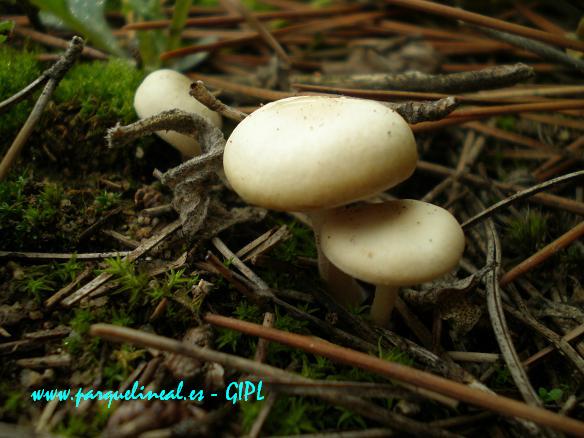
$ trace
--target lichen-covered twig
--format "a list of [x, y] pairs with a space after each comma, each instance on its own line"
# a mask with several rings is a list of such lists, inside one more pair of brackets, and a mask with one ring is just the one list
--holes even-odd
[[391, 103], [382, 102], [384, 105], [389, 107], [400, 114], [409, 124], [414, 124], [426, 121], [439, 120], [445, 117], [458, 107], [459, 103], [453, 96], [434, 101], [430, 101], [416, 102], [415, 101]]
[[160, 130], [173, 130], [196, 138], [202, 149], [203, 153], [162, 174], [160, 181], [174, 191], [173, 206], [179, 213], [184, 232], [189, 236], [193, 236], [202, 226], [209, 210], [210, 200], [207, 189], [211, 180], [215, 178], [216, 173], [221, 167], [222, 163], [221, 159], [225, 143], [225, 139], [221, 131], [212, 124], [205, 118], [198, 115], [178, 110], [169, 110], [126, 126], [117, 125], [109, 130], [106, 138], [110, 147], [127, 143], [146, 134], [152, 133]]
[[[0, 163], [0, 181], [6, 177], [13, 163], [18, 157], [21, 151], [48, 103], [54, 91], [63, 77], [79, 57], [84, 47], [84, 41], [80, 37], [74, 36], [71, 40], [65, 54], [56, 62], [52, 68], [43, 73], [48, 80], [32, 111], [14, 140], [6, 154]], [[37, 85], [41, 86], [42, 82]]]
[[370, 74], [348, 75], [323, 75], [319, 76], [309, 75], [295, 76], [291, 78], [291, 82], [309, 84], [351, 87], [369, 89], [385, 89], [432, 92], [458, 93], [506, 87], [526, 80], [534, 76], [533, 68], [521, 63], [489, 67], [481, 70], [455, 73], [434, 75], [418, 72], [408, 72], [397, 74]]
[[187, 238], [192, 239], [198, 231], [205, 227], [205, 237], [209, 237], [238, 222], [260, 219], [266, 210], [248, 207], [228, 210], [210, 196], [209, 187], [217, 182], [217, 174], [222, 168], [222, 158], [225, 141], [222, 132], [205, 118], [197, 115], [179, 110], [170, 110], [125, 126], [118, 125], [108, 130], [106, 138], [110, 147], [120, 146], [147, 134], [162, 130], [173, 130], [196, 138], [202, 149], [202, 154], [191, 159], [163, 173], [155, 171], [161, 182], [171, 188], [174, 194], [172, 204], [174, 209], [179, 213], [183, 232]]

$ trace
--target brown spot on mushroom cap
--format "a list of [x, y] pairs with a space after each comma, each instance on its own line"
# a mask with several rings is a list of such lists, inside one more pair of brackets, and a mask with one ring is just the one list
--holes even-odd
[[[370, 204], [355, 206], [348, 209], [337, 209], [326, 212], [320, 229], [330, 237], [322, 246], [322, 250], [328, 259], [346, 273], [369, 283], [399, 286], [413, 285], [434, 279], [453, 269], [458, 263], [463, 253], [465, 241], [463, 232], [457, 221], [448, 211], [424, 202], [413, 200], [400, 200], [377, 204]], [[374, 259], [368, 254], [375, 254]]]

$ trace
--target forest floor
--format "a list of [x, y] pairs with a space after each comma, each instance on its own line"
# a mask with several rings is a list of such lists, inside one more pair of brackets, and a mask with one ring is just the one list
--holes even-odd
[[[302, 2], [297, 0], [231, 1], [218, 4], [177, 1], [173, 8], [157, 5], [148, 10], [108, 5], [102, 24], [89, 3], [90, 16], [77, 20], [61, 10], [63, 22], [89, 40], [85, 45], [45, 16], [52, 2], [37, 1], [43, 12], [17, 4], [0, 8], [0, 436], [270, 436], [369, 437], [399, 435], [444, 436], [584, 436], [584, 242], [583, 149], [584, 145], [584, 10], [571, 2], [538, 3], [496, 2], [456, 2], [459, 8], [422, 0], [373, 2]], [[167, 171], [183, 163], [181, 154], [154, 134], [129, 137], [124, 127], [138, 120], [133, 107], [134, 91], [152, 68], [174, 68], [205, 85], [198, 91], [224, 118], [222, 131], [225, 139], [243, 118], [269, 102], [297, 95], [343, 95], [387, 103], [411, 124], [420, 157], [412, 177], [364, 202], [388, 202], [400, 198], [424, 200], [449, 210], [463, 226], [467, 246], [456, 270], [430, 283], [402, 288], [388, 327], [378, 327], [368, 317], [375, 287], [361, 282], [366, 298], [356, 306], [342, 306], [332, 299], [319, 274], [314, 236], [308, 214], [276, 212], [248, 205], [224, 184], [208, 143], [192, 168], [200, 188], [192, 193], [184, 178]], [[164, 400], [107, 400], [137, 388], [145, 392], [175, 391]], [[109, 148], [105, 134], [118, 123], [119, 144]], [[179, 385], [183, 396], [202, 390], [205, 399], [175, 400]], [[60, 399], [51, 390], [72, 390]], [[36, 80], [34, 89], [18, 94]]]

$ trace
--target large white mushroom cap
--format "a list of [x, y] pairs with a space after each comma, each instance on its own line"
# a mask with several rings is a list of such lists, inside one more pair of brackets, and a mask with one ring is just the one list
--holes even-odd
[[376, 204], [368, 204], [336, 209], [325, 213], [321, 228], [321, 247], [327, 258], [341, 270], [354, 277], [377, 285], [406, 286], [422, 283], [439, 277], [455, 268], [462, 256], [465, 244], [464, 234], [457, 220], [446, 209], [427, 203], [414, 200], [398, 200]]
[[416, 144], [411, 130], [402, 117], [392, 110], [375, 101], [341, 97], [301, 96], [288, 98], [270, 103], [255, 111], [237, 126], [228, 140], [224, 151], [224, 172], [234, 190], [248, 203], [283, 211], [307, 211], [335, 207], [368, 197], [394, 186], [406, 179], [413, 173], [417, 160]]
[[[139, 118], [146, 118], [167, 110], [178, 109], [205, 117], [220, 129], [222, 125], [221, 116], [200, 103], [189, 94], [191, 79], [175, 70], [163, 69], [152, 72], [145, 78], [136, 91], [134, 99], [134, 106]], [[158, 131], [157, 135], [180, 151], [186, 158], [201, 154], [200, 146], [195, 138], [173, 131]]]

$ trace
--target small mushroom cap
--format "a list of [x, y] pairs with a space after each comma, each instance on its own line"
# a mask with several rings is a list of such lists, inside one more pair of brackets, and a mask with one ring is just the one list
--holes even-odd
[[414, 200], [399, 200], [376, 204], [368, 204], [336, 209], [325, 213], [321, 229], [321, 248], [326, 257], [341, 270], [358, 279], [378, 285], [407, 286], [425, 282], [439, 277], [456, 267], [463, 253], [465, 242], [463, 231], [456, 219], [446, 209], [427, 203]]
[[283, 99], [266, 105], [254, 112], [236, 127], [226, 144], [223, 163], [226, 176], [235, 191], [248, 203], [280, 211], [305, 211], [336, 207], [373, 195], [396, 185], [410, 176], [415, 169], [417, 158], [415, 139], [408, 125], [399, 114], [377, 102], [343, 97], [302, 96]]
[[[205, 117], [220, 129], [222, 125], [221, 116], [200, 103], [193, 97], [189, 93], [191, 81], [188, 77], [176, 71], [168, 69], [163, 69], [152, 72], [145, 78], [136, 91], [134, 99], [134, 105], [136, 112], [140, 118], [146, 118], [167, 110], [178, 109]], [[173, 131], [158, 131], [157, 135], [180, 151], [184, 156], [191, 157], [201, 154], [201, 150], [197, 140], [189, 136]]]

